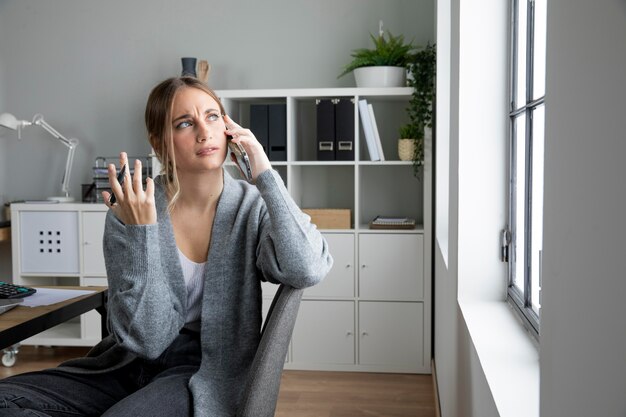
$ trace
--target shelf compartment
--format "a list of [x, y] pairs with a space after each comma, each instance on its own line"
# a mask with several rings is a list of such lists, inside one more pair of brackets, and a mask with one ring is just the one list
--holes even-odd
[[[372, 104], [383, 151], [385, 161], [399, 161], [398, 150], [399, 128], [409, 122], [407, 113], [408, 99], [400, 101], [397, 97], [392, 100], [382, 97], [359, 96], [358, 99], [366, 99], [368, 104]], [[370, 157], [361, 119], [361, 114], [359, 113], [358, 125], [359, 139], [358, 144], [359, 154], [359, 160], [372, 162]]]
[[304, 209], [315, 209], [326, 208], [351, 210], [351, 227], [354, 227], [354, 219], [355, 207], [354, 203], [355, 189], [355, 174], [353, 166], [327, 166], [308, 165], [304, 166], [291, 166], [290, 185], [290, 192], [298, 206]]
[[359, 215], [358, 224], [367, 224], [377, 216], [407, 217], [415, 219], [417, 224], [423, 224], [423, 182], [413, 176], [412, 165], [365, 165], [359, 167], [360, 174], [359, 183], [360, 187], [359, 198]]

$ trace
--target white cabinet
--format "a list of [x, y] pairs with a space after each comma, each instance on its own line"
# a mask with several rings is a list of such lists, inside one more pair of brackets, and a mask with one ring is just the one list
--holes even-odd
[[366, 366], [379, 367], [388, 371], [415, 372], [421, 371], [425, 365], [422, 360], [424, 349], [424, 326], [423, 303], [391, 302], [359, 302], [359, 363]]
[[84, 211], [82, 214], [83, 234], [82, 232], [83, 258], [83, 275], [91, 277], [106, 277], [106, 272], [103, 254], [103, 235], [106, 212]]
[[[286, 159], [271, 162], [284, 181], [290, 194], [301, 208], [349, 209], [352, 214], [350, 228], [337, 230], [321, 230], [327, 240], [335, 262], [331, 271], [321, 284], [305, 290], [293, 336], [287, 368], [354, 371], [409, 372], [429, 373], [431, 350], [431, 304], [432, 180], [431, 142], [425, 143], [425, 160], [420, 180], [414, 177], [411, 162], [400, 161], [397, 152], [398, 128], [409, 120], [406, 111], [412, 92], [411, 88], [335, 88], [331, 89], [228, 90], [217, 92], [230, 116], [240, 124], [250, 127], [252, 105], [284, 105], [286, 116]], [[319, 99], [350, 99], [354, 105], [354, 160], [317, 160], [317, 138], [316, 107]], [[385, 161], [371, 161], [358, 110], [359, 99], [366, 99], [373, 107], [385, 157]], [[368, 224], [376, 215], [413, 217], [419, 225], [415, 230], [370, 230]], [[264, 309], [270, 303], [275, 290], [272, 284], [263, 284]], [[231, 172], [238, 176], [237, 170], [230, 166]]]
[[[35, 204], [22, 203], [11, 205], [13, 282], [29, 286], [45, 285], [90, 286], [107, 286], [102, 247], [105, 217], [107, 209], [104, 204], [65, 203], [61, 204]], [[98, 312], [91, 311], [67, 322], [41, 333], [22, 342], [24, 344], [63, 346], [92, 346], [101, 340], [101, 319]]]
[[294, 329], [292, 341], [292, 362], [291, 367], [315, 368], [315, 365], [325, 366], [330, 365], [355, 365], [355, 334], [354, 303], [349, 301], [317, 301], [303, 300], [298, 315], [298, 324]]
[[416, 301], [423, 299], [423, 235], [411, 234], [374, 234], [360, 233], [359, 238], [359, 299], [380, 300], [393, 300]]
[[323, 233], [329, 245], [330, 250], [334, 259], [334, 263], [330, 272], [320, 284], [306, 289], [304, 293], [304, 297], [350, 298], [354, 297], [355, 262], [354, 239], [354, 234], [338, 233]]

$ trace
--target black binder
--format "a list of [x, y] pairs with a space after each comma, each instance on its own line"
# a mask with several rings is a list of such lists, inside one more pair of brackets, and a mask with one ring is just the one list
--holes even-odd
[[282, 103], [280, 104], [268, 104], [268, 121], [269, 157], [271, 161], [287, 161], [287, 131], [286, 108], [286, 104]]
[[268, 105], [258, 104], [252, 104], [250, 107], [250, 129], [262, 146], [265, 153], [269, 156], [269, 126]]
[[354, 150], [355, 122], [355, 105], [353, 99], [349, 99], [340, 99], [335, 101], [335, 150], [336, 160], [353, 161], [355, 157]]
[[335, 106], [330, 99], [321, 99], [316, 101], [317, 127], [317, 139], [316, 143], [317, 149], [317, 160], [335, 160]]

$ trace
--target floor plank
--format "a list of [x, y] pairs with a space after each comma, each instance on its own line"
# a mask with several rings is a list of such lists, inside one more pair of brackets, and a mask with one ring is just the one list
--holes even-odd
[[[435, 399], [431, 375], [340, 372], [299, 371], [288, 370], [283, 372], [277, 408], [275, 417], [435, 417]], [[0, 378], [25, 372], [52, 367], [65, 360], [84, 355], [88, 349], [75, 347], [44, 347], [22, 346], [17, 357], [17, 363], [11, 368], [0, 366]]]

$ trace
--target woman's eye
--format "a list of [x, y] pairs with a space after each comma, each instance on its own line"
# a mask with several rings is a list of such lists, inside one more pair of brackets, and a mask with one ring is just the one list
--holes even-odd
[[179, 129], [185, 128], [191, 126], [191, 123], [187, 121], [184, 121], [182, 122], [176, 126], [178, 130]]
[[219, 120], [219, 115], [213, 113], [208, 115], [208, 120], [212, 122]]

